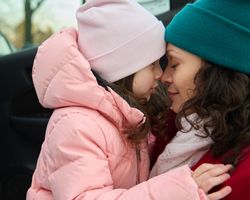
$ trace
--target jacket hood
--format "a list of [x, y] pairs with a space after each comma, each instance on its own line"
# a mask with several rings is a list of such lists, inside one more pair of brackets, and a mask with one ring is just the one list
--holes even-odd
[[111, 89], [107, 91], [101, 86], [99, 86], [91, 70], [89, 62], [85, 58], [79, 51], [77, 44], [77, 31], [74, 29], [66, 29], [55, 34], [45, 41], [39, 48], [34, 62], [32, 74], [34, 85], [39, 101], [44, 107], [53, 109], [70, 106], [79, 107], [85, 107], [96, 110], [120, 127], [124, 127], [124, 125], [136, 125], [143, 121], [143, 113], [137, 109], [130, 107], [127, 102]]

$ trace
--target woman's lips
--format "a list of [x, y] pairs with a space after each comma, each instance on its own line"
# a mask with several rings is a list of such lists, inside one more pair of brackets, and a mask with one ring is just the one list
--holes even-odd
[[176, 94], [177, 96], [178, 92], [174, 92], [168, 91], [168, 96], [172, 99]]

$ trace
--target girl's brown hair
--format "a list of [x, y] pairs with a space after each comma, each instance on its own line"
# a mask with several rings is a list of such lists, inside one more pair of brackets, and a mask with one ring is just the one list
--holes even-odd
[[102, 86], [107, 90], [108, 87], [112, 88], [116, 93], [120, 95], [123, 99], [127, 101], [127, 102], [131, 107], [136, 108], [143, 112], [145, 116], [145, 122], [143, 123], [138, 127], [139, 126], [133, 127], [125, 127], [124, 134], [127, 140], [130, 144], [138, 146], [146, 137], [148, 134], [151, 128], [148, 116], [146, 109], [148, 105], [147, 100], [143, 98], [138, 98], [134, 95], [132, 91], [134, 75], [131, 75], [113, 83], [109, 83], [100, 77], [97, 73], [93, 72], [97, 80], [98, 84]]
[[[213, 63], [207, 62], [206, 63], [197, 74], [194, 81], [196, 86], [193, 97], [184, 103], [181, 111], [177, 114], [176, 121], [178, 129], [182, 128], [179, 120], [184, 116], [188, 121], [187, 116], [191, 111], [197, 113], [200, 119], [206, 119], [204, 126], [205, 131], [207, 136], [211, 137], [214, 142], [211, 148], [213, 155], [216, 157], [222, 156], [224, 159], [224, 163], [228, 163], [236, 165], [242, 157], [244, 151], [241, 151], [250, 144], [250, 76], [233, 70], [227, 69]], [[191, 122], [190, 122], [193, 128], [198, 128]]]

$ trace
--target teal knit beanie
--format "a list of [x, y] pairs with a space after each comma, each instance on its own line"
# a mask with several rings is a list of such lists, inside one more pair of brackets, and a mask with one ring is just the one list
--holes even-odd
[[165, 40], [170, 43], [176, 46], [200, 57], [206, 60], [228, 68], [248, 74], [250, 74], [250, 0], [197, 0], [195, 3], [186, 5], [174, 18], [171, 23], [167, 26], [165, 34]]

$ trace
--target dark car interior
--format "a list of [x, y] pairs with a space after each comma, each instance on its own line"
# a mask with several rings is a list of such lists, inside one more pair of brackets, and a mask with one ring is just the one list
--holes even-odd
[[[31, 76], [33, 61], [36, 54], [37, 48], [31, 48], [15, 53], [0, 57], [0, 84], [1, 88], [0, 99], [0, 118], [1, 122], [0, 131], [0, 142], [1, 140], [0, 149], [1, 158], [0, 171], [0, 200], [20, 200], [25, 199], [27, 189], [28, 189], [31, 183], [32, 176], [43, 140], [47, 123], [52, 112], [52, 110], [46, 109], [39, 104], [33, 85]], [[171, 10], [158, 16], [157, 17], [163, 21], [166, 26], [172, 18], [181, 7], [191, 1], [185, 0], [172, 0], [170, 4]]]

